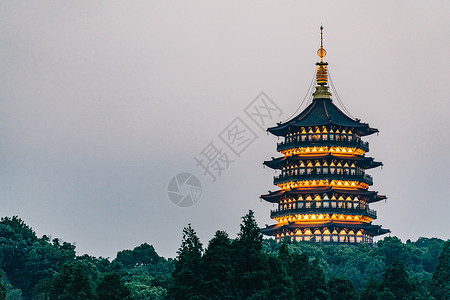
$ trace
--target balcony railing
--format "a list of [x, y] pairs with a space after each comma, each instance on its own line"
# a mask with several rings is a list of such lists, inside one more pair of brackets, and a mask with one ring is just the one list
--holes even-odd
[[295, 140], [288, 142], [281, 142], [277, 144], [277, 151], [281, 151], [297, 147], [303, 147], [326, 146], [331, 146], [352, 147], [356, 147], [361, 149], [366, 152], [370, 151], [369, 150], [369, 144], [370, 143], [355, 139], [351, 141], [343, 140], [309, 140], [301, 141]]
[[323, 207], [316, 208], [313, 203], [312, 206], [308, 208], [300, 208], [281, 210], [277, 209], [275, 210], [271, 210], [271, 218], [279, 217], [288, 215], [297, 214], [339, 214], [360, 215], [364, 215], [375, 219], [377, 218], [377, 214], [375, 210], [367, 208], [363, 209], [359, 208], [347, 208], [341, 207], [343, 208], [331, 207]]
[[339, 180], [360, 181], [372, 185], [373, 183], [373, 179], [371, 175], [365, 174], [353, 174], [355, 175], [338, 173], [334, 173], [320, 174], [314, 173], [316, 174], [308, 174], [286, 175], [282, 174], [274, 177], [274, 185], [291, 181], [316, 180]]

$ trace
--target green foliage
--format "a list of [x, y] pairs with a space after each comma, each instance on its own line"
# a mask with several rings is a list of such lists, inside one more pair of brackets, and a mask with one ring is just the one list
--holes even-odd
[[172, 275], [172, 282], [168, 291], [168, 297], [175, 299], [187, 299], [195, 298], [199, 292], [199, 288], [201, 281], [201, 270], [202, 244], [190, 224], [183, 229], [183, 237], [181, 246], [177, 252], [178, 254], [175, 269]]
[[360, 299], [363, 300], [378, 300], [378, 296], [380, 288], [380, 286], [379, 282], [376, 278], [372, 276], [367, 283], [365, 288], [360, 295]]
[[268, 291], [267, 283], [266, 279], [270, 270], [267, 265], [267, 259], [262, 253], [262, 235], [254, 218], [254, 213], [250, 210], [249, 213], [243, 217], [243, 221], [240, 227], [240, 231], [237, 238], [233, 243], [235, 263], [235, 280], [236, 288], [241, 298], [266, 298]]
[[121, 281], [120, 275], [116, 272], [111, 272], [103, 275], [103, 277], [99, 283], [96, 289], [97, 296], [98, 300], [131, 300], [130, 293], [129, 289], [124, 285]]
[[432, 295], [437, 299], [450, 299], [450, 240], [447, 240], [444, 244], [441, 252], [439, 256], [439, 262], [435, 271], [432, 278]]
[[159, 256], [158, 255], [155, 250], [154, 247], [146, 243], [144, 243], [137, 247], [132, 250], [124, 250], [117, 253], [117, 257], [115, 261], [122, 264], [125, 268], [129, 268], [144, 265], [154, 265], [164, 260], [164, 259]]
[[49, 238], [45, 236], [38, 238], [33, 230], [28, 226], [19, 218], [15, 216], [11, 218], [6, 217], [1, 219], [0, 224], [0, 266], [7, 275], [8, 279], [12, 286], [21, 290], [25, 299], [28, 299], [32, 297], [34, 286], [43, 280], [52, 278], [60, 269], [65, 262], [72, 261], [75, 257], [75, 246], [67, 242], [60, 243], [58, 239], [54, 239], [51, 243]]
[[86, 261], [81, 260], [64, 264], [58, 275], [54, 278], [50, 294], [50, 299], [66, 299], [68, 300], [95, 299], [94, 288], [94, 283], [90, 274], [93, 272], [93, 268], [92, 264]]
[[409, 280], [409, 276], [407, 272], [404, 264], [400, 261], [396, 259], [391, 266], [387, 268], [383, 276], [382, 288], [389, 290], [394, 295], [396, 299], [407, 299], [409, 294], [412, 292], [412, 287]]
[[233, 295], [234, 290], [233, 273], [233, 252], [231, 242], [226, 232], [222, 231], [217, 231], [214, 237], [209, 242], [207, 249], [206, 249], [202, 259], [202, 276], [203, 280], [200, 288], [202, 295], [210, 299], [234, 299], [236, 295]]
[[105, 258], [98, 258], [87, 255], [75, 257], [75, 247], [56, 238], [52, 240], [46, 236], [38, 238], [33, 230], [17, 217], [0, 219], [0, 266], [5, 272], [0, 278], [0, 299], [124, 299], [319, 299], [357, 299], [360, 291], [359, 299], [369, 300], [394, 299], [450, 299], [449, 264], [450, 241], [445, 242], [435, 238], [421, 238], [414, 242], [402, 243], [397, 237], [387, 237], [373, 246], [361, 243], [358, 247], [342, 245], [328, 245], [312, 242], [292, 242], [288, 240], [282, 243], [269, 239], [264, 241], [251, 210], [243, 219], [237, 238], [233, 240], [223, 231], [217, 231], [204, 252], [200, 241], [190, 225], [183, 230], [183, 239], [176, 260], [160, 257], [151, 245], [144, 243], [131, 250], [120, 251], [112, 262]]
[[294, 250], [290, 251], [288, 245], [283, 243], [279, 249], [279, 258], [284, 263], [287, 273], [293, 284], [294, 299], [328, 299], [328, 295], [323, 270], [318, 264], [317, 258], [310, 262], [308, 255], [304, 252], [299, 252]]
[[157, 255], [153, 247], [145, 243], [131, 250], [124, 250], [119, 252], [116, 258], [111, 264], [109, 268], [120, 273], [125, 283], [131, 294], [131, 298], [136, 300], [145, 299], [165, 299], [171, 279], [171, 275], [174, 269], [174, 261], [165, 259]]
[[356, 300], [358, 299], [358, 295], [353, 284], [350, 280], [345, 277], [334, 277], [329, 280], [328, 285], [329, 295], [331, 299], [338, 300]]
[[7, 293], [6, 286], [3, 281], [3, 272], [0, 268], [0, 300], [5, 300], [6, 298]]

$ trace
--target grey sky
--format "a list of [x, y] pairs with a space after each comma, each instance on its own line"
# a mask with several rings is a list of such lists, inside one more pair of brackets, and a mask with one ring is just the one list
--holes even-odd
[[[380, 130], [380, 135], [368, 137], [371, 147], [369, 155], [384, 163], [384, 168], [368, 171], [374, 178], [374, 189], [388, 196], [388, 201], [374, 204], [379, 217], [374, 223], [381, 224], [403, 240], [416, 239], [420, 236], [450, 238], [449, 148], [450, 144], [449, 100], [450, 5], [448, 1], [307, 2], [303, 1], [48, 1], [11, 2], [0, 3], [0, 216], [18, 215], [40, 235], [49, 234], [77, 244], [78, 253], [115, 258], [116, 251], [132, 248], [144, 242], [152, 243], [161, 255], [173, 257], [180, 244], [182, 228], [190, 221], [205, 245], [217, 229], [225, 229], [233, 238], [239, 229], [240, 219], [249, 209], [254, 210], [260, 226], [274, 223], [269, 217], [270, 204], [260, 202], [259, 195], [275, 189], [272, 170], [262, 168], [262, 162], [276, 155], [276, 139], [251, 125], [258, 137], [214, 184], [196, 168], [194, 158], [209, 142], [218, 140], [219, 133], [237, 116], [245, 117], [243, 110], [262, 90], [285, 112], [277, 121], [283, 120], [293, 113], [305, 95], [314, 72], [321, 21], [325, 27], [324, 36], [330, 70], [339, 95], [352, 115]], [[167, 199], [168, 180], [181, 171], [197, 174], [203, 185], [203, 195], [195, 207], [178, 208]]]

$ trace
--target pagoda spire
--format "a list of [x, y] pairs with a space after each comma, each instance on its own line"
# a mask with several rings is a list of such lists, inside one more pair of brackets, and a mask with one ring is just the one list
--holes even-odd
[[317, 68], [316, 77], [317, 83], [316, 90], [313, 94], [313, 99], [320, 98], [324, 98], [331, 99], [331, 94], [328, 89], [328, 76], [327, 67], [328, 63], [323, 61], [323, 60], [327, 53], [323, 46], [323, 26], [320, 27], [321, 41], [320, 47], [317, 51], [317, 54], [320, 58], [320, 62], [316, 62]]

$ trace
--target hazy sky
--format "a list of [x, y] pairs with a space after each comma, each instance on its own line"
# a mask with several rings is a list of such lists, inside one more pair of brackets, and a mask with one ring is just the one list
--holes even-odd
[[[450, 6], [449, 1], [314, 1], [258, 1], [3, 1], [0, 5], [0, 216], [18, 215], [40, 235], [48, 234], [76, 244], [78, 253], [114, 258], [117, 251], [132, 248], [144, 242], [153, 244], [160, 255], [173, 257], [180, 244], [182, 228], [191, 222], [205, 245], [217, 229], [226, 230], [233, 238], [238, 231], [241, 218], [249, 209], [253, 209], [260, 225], [275, 223], [269, 217], [272, 205], [259, 200], [260, 195], [277, 188], [273, 185], [274, 170], [262, 167], [262, 162], [276, 155], [277, 138], [264, 132], [243, 111], [263, 90], [283, 112], [271, 125], [286, 119], [297, 109], [305, 95], [314, 73], [321, 22], [325, 28], [324, 41], [331, 74], [341, 99], [352, 115], [380, 130], [379, 136], [369, 136], [370, 156], [384, 163], [384, 167], [368, 171], [374, 178], [373, 189], [388, 196], [388, 201], [372, 204], [379, 217], [373, 224], [381, 224], [403, 240], [429, 237], [450, 238], [450, 154], [449, 98]], [[192, 207], [180, 208], [171, 202], [166, 194], [171, 177], [184, 172], [192, 173], [200, 179], [203, 188], [200, 200]], [[211, 142], [234, 160], [215, 182], [203, 173], [194, 160]], [[237, 117], [252, 130], [256, 139], [238, 156], [227, 149], [219, 136]]]

